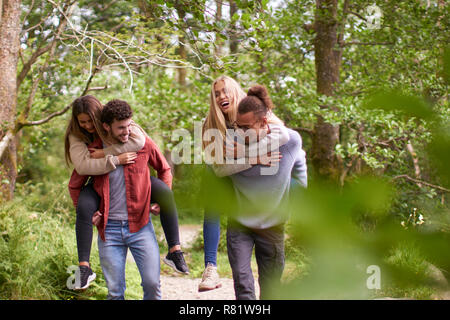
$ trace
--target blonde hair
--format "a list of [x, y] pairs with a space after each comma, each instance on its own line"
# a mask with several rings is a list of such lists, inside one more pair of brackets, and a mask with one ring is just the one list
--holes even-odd
[[[230, 106], [230, 110], [227, 114], [229, 123], [231, 124], [235, 122], [237, 113], [237, 107], [239, 103], [242, 99], [246, 97], [246, 94], [236, 80], [227, 76], [223, 75], [219, 77], [212, 83], [210, 97], [210, 108], [207, 116], [203, 125], [203, 133], [210, 129], [218, 129], [224, 138], [225, 138], [227, 127], [227, 122], [225, 116], [216, 101], [215, 86], [219, 81], [223, 81], [226, 94], [229, 99]], [[210, 142], [203, 141], [203, 148], [205, 148]]]
[[[219, 81], [223, 81], [226, 94], [230, 101], [230, 111], [227, 113], [229, 124], [233, 124], [236, 120], [239, 104], [247, 95], [236, 80], [225, 75], [219, 77], [212, 83], [210, 95], [210, 108], [207, 116], [204, 122], [202, 135], [210, 129], [218, 129], [225, 141], [227, 126], [226, 119], [221, 109], [216, 102], [215, 90], [215, 86]], [[284, 122], [275, 115], [271, 109], [273, 104], [267, 113], [268, 123], [279, 125], [284, 125]], [[202, 145], [204, 149], [212, 141], [206, 141], [202, 139]]]

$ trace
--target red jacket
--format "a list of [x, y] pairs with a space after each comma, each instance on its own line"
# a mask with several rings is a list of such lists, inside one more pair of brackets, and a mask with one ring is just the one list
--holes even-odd
[[[149, 163], [158, 173], [158, 178], [165, 182], [171, 189], [172, 185], [172, 178], [171, 169], [167, 161], [157, 146], [151, 139], [147, 137], [144, 147], [137, 152], [137, 157], [134, 164], [124, 165], [124, 172], [128, 213], [128, 219], [130, 232], [137, 232], [149, 222], [151, 190], [150, 173], [148, 166]], [[101, 198], [100, 203], [99, 210], [103, 215], [103, 219], [97, 227], [102, 240], [105, 241], [104, 233], [108, 219], [109, 207], [109, 173], [103, 175], [93, 176], [94, 180], [93, 186], [95, 190]], [[69, 191], [75, 207], [77, 206], [80, 191], [87, 181], [89, 177], [80, 175], [74, 169], [69, 182]], [[103, 148], [102, 141], [97, 139], [87, 147], [99, 148]]]

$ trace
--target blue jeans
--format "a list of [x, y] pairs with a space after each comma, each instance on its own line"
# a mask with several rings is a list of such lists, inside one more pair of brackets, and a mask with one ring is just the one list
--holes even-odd
[[208, 264], [212, 264], [217, 267], [217, 256], [218, 246], [220, 238], [220, 216], [217, 214], [209, 212], [205, 212], [203, 227], [204, 251], [204, 258], [205, 268]]
[[143, 300], [161, 300], [160, 281], [160, 262], [159, 249], [152, 223], [151, 221], [137, 232], [133, 233], [129, 231], [128, 221], [112, 220], [108, 220], [105, 232], [105, 242], [98, 236], [98, 247], [101, 265], [108, 289], [108, 300], [124, 300], [124, 295], [126, 287], [125, 274], [125, 267], [127, 252], [129, 248], [137, 265], [141, 276], [144, 295]]
[[[220, 239], [220, 214], [211, 210], [205, 210], [204, 220], [203, 227], [204, 251], [204, 259], [205, 267], [210, 263], [217, 267], [217, 252]], [[290, 185], [291, 193], [301, 187], [300, 183], [295, 179], [291, 178]], [[235, 199], [231, 200], [235, 202]]]

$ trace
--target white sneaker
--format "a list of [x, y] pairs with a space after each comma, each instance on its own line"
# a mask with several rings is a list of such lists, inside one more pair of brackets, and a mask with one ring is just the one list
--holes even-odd
[[204, 271], [202, 276], [202, 280], [198, 287], [199, 292], [211, 290], [218, 288], [219, 288], [223, 285], [220, 283], [220, 279], [219, 276], [217, 272], [217, 267], [211, 264], [208, 264]]

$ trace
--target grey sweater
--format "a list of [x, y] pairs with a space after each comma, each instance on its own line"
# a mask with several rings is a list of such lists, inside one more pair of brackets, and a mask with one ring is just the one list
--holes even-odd
[[256, 165], [249, 169], [238, 173], [231, 176], [236, 194], [240, 210], [235, 219], [246, 227], [257, 229], [265, 229], [278, 225], [287, 221], [289, 217], [288, 203], [291, 178], [296, 179], [303, 187], [307, 187], [307, 174], [306, 157], [305, 153], [302, 149], [302, 140], [298, 132], [288, 129], [289, 133], [289, 141], [278, 149], [282, 155], [281, 161], [277, 167], [272, 168]]

